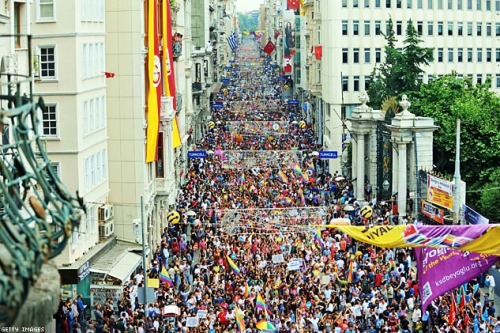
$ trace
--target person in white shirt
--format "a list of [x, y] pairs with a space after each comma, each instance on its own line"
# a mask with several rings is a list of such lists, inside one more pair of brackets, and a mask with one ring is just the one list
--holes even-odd
[[488, 285], [489, 289], [490, 298], [494, 300], [495, 296], [495, 287], [496, 285], [494, 277], [491, 274], [487, 273], [486, 276], [485, 283]]
[[138, 284], [142, 283], [144, 276], [143, 277], [143, 273], [141, 270], [139, 273], [134, 276], [134, 281], [135, 285], [140, 285]]

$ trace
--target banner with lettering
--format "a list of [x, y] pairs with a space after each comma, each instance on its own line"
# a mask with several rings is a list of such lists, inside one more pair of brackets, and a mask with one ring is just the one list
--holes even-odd
[[444, 223], [444, 216], [445, 214], [444, 209], [435, 207], [435, 206], [424, 200], [421, 200], [421, 210], [422, 214], [439, 223], [442, 224]]
[[427, 201], [432, 203], [449, 209], [453, 209], [453, 190], [454, 184], [450, 182], [428, 174], [427, 181]]
[[456, 249], [448, 248], [441, 248], [437, 249], [428, 247], [415, 250], [418, 278], [418, 282], [422, 303], [422, 311], [424, 312], [429, 304], [435, 299], [441, 295], [484, 273], [497, 262], [498, 257], [488, 255], [465, 252]]
[[412, 224], [408, 225], [362, 227], [356, 226], [323, 225], [318, 227], [335, 228], [359, 241], [383, 248], [414, 247], [452, 248], [471, 252], [494, 255], [500, 255], [500, 245], [498, 241], [500, 238], [500, 225], [463, 225], [443, 226], [417, 225]]

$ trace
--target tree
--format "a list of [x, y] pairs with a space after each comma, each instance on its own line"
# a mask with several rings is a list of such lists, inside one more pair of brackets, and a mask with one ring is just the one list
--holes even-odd
[[473, 208], [481, 210], [485, 216], [491, 217], [492, 211], [488, 212], [483, 209], [492, 205], [491, 198], [498, 194], [486, 192], [483, 190], [494, 188], [499, 181], [500, 167], [500, 133], [498, 129], [500, 125], [500, 98], [488, 89], [491, 85], [489, 80], [483, 85], [474, 85], [471, 79], [458, 79], [454, 73], [421, 85], [420, 89], [411, 95], [412, 107], [411, 111], [420, 116], [432, 117], [439, 128], [434, 137], [434, 161], [437, 171], [450, 175], [454, 175], [456, 119], [461, 118], [461, 177], [467, 184], [467, 204]]
[[419, 77], [424, 71], [422, 67], [428, 65], [433, 59], [432, 52], [432, 48], [424, 48], [419, 45], [424, 41], [420, 37], [411, 20], [408, 23], [403, 50], [399, 51], [396, 46], [397, 40], [394, 32], [392, 19], [389, 19], [386, 33], [384, 37], [387, 43], [384, 49], [385, 55], [385, 61], [372, 71], [368, 93], [371, 103], [374, 108], [380, 108], [384, 100], [390, 97], [398, 96], [404, 93], [409, 94], [410, 92], [418, 90], [420, 82]]
[[500, 222], [500, 211], [498, 208], [498, 204], [500, 201], [500, 168], [497, 168], [490, 177], [490, 181], [483, 186], [480, 193], [480, 209], [483, 215], [487, 216], [493, 221]]

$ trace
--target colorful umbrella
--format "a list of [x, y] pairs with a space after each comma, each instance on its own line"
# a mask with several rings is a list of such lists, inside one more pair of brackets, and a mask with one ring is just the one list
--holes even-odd
[[257, 329], [262, 330], [276, 331], [276, 329], [274, 325], [272, 323], [265, 320], [260, 320], [256, 325]]

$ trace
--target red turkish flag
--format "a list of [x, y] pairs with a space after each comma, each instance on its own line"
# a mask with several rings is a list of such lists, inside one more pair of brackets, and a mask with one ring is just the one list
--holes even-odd
[[[457, 308], [455, 298], [455, 296], [452, 292], [451, 297], [451, 301], [449, 313], [448, 317], [448, 321], [449, 325], [453, 326], [455, 321], [457, 317]], [[463, 298], [466, 295], [462, 295]]]
[[289, 74], [292, 73], [293, 68], [292, 65], [292, 57], [290, 56], [284, 56], [283, 65], [283, 70], [285, 74]]
[[299, 0], [287, 0], [287, 6], [288, 10], [293, 10], [300, 9], [300, 4]]
[[269, 41], [264, 48], [265, 49], [263, 49], [266, 54], [270, 55], [275, 49], [275, 45], [270, 41]]
[[322, 46], [315, 46], [315, 58], [319, 60], [320, 59], [322, 58]]

